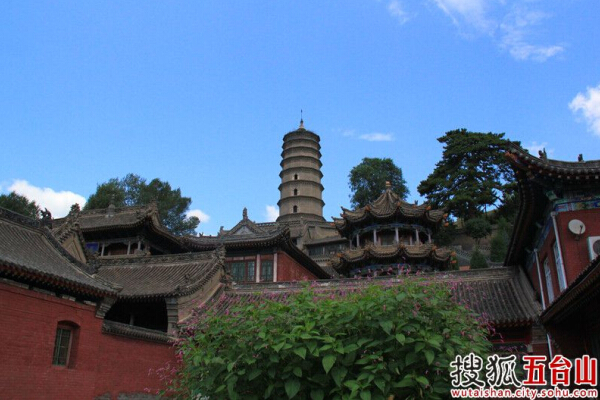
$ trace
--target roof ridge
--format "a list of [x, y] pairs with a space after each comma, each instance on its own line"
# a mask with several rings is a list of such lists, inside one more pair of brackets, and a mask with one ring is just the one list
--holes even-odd
[[173, 254], [151, 255], [129, 255], [121, 257], [99, 258], [96, 259], [98, 266], [102, 267], [121, 266], [134, 263], [148, 264], [155, 263], [162, 263], [170, 261], [186, 261], [203, 260], [212, 258], [214, 251], [203, 251], [199, 252], [192, 252]]

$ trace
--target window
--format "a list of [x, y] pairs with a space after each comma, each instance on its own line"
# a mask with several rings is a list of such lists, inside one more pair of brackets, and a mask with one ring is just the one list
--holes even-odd
[[255, 261], [237, 261], [230, 263], [230, 267], [232, 279], [237, 282], [253, 282], [255, 279]]
[[272, 282], [273, 280], [273, 261], [271, 260], [264, 260], [261, 262], [260, 275], [260, 281], [263, 282]]
[[293, 213], [297, 213], [298, 211], [298, 206], [294, 205], [293, 208]]
[[59, 325], [57, 328], [55, 342], [52, 365], [61, 366], [68, 366], [70, 356], [74, 333], [74, 328], [69, 326]]
[[552, 281], [551, 273], [547, 257], [544, 262], [544, 267], [546, 284], [547, 288], [548, 296], [549, 303], [552, 303], [554, 299], [554, 295]]
[[293, 192], [295, 197], [296, 196], [298, 195], [298, 190], [296, 189], [295, 188]]
[[553, 246], [553, 250], [555, 259], [556, 273], [558, 278], [559, 288], [561, 292], [566, 289], [566, 280], [564, 275], [563, 274], [563, 265], [560, 252], [559, 251], [558, 246], [558, 242], [555, 241]]
[[294, 176], [294, 180], [298, 180], [298, 174], [295, 174]]

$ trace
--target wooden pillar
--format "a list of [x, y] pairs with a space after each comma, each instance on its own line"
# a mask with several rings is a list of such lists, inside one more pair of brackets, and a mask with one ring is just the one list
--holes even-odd
[[427, 233], [428, 237], [428, 243], [430, 244], [432, 243], [431, 232], [429, 232]]
[[277, 282], [278, 262], [277, 264], [278, 258], [278, 256], [277, 251], [274, 252], [273, 267], [273, 282]]
[[395, 242], [398, 246], [399, 242], [399, 234], [398, 227], [395, 227]]
[[128, 241], [127, 255], [131, 254], [131, 241]]
[[177, 331], [179, 317], [178, 312], [178, 299], [174, 297], [172, 298], [166, 298], [165, 300], [167, 312], [168, 330], [168, 334], [175, 334]]
[[374, 229], [373, 232], [373, 244], [376, 245], [377, 243], [377, 238], [376, 229]]
[[416, 245], [420, 245], [419, 233], [417, 228], [415, 228], [415, 243]]
[[356, 241], [357, 245], [356, 243], [357, 248], [360, 248], [360, 242], [359, 235], [357, 232]]
[[257, 254], [256, 257], [256, 283], [259, 283], [260, 281], [261, 265], [261, 261], [260, 254]]
[[104, 256], [105, 247], [105, 243], [102, 243], [101, 251], [100, 256]]

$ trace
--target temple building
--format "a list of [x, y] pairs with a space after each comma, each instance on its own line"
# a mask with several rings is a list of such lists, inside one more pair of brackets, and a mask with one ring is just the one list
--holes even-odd
[[[281, 155], [282, 159], [280, 176], [281, 182], [279, 186], [280, 198], [278, 203], [280, 215], [277, 219], [277, 226], [285, 226], [289, 230], [292, 242], [322, 268], [326, 269], [332, 276], [337, 276], [337, 272], [329, 266], [329, 260], [332, 255], [347, 248], [347, 242], [337, 231], [333, 222], [323, 219], [323, 211], [324, 203], [322, 199], [323, 187], [321, 180], [323, 178], [319, 135], [305, 128], [302, 118], [298, 129], [284, 135]], [[258, 226], [263, 226], [268, 228], [269, 224], [259, 223]]]
[[47, 214], [38, 222], [0, 208], [0, 338], [5, 344], [0, 350], [3, 363], [0, 385], [6, 398], [117, 399], [147, 400], [156, 398], [144, 393], [144, 388], [158, 389], [163, 383], [148, 372], [176, 362], [172, 343], [180, 327], [201, 306], [248, 298], [284, 299], [304, 286], [298, 281], [313, 281], [313, 287], [324, 291], [356, 288], [365, 283], [358, 276], [386, 285], [402, 285], [405, 272], [419, 272], [424, 280], [448, 282], [459, 301], [487, 318], [493, 329], [489, 337], [499, 351], [507, 347], [531, 354], [600, 355], [600, 321], [597, 310], [600, 300], [600, 161], [564, 162], [535, 157], [515, 145], [507, 154], [517, 175], [521, 203], [504, 266], [472, 271], [456, 271], [451, 250], [435, 245], [434, 235], [446, 220], [445, 211], [403, 201], [388, 184], [382, 194], [369, 205], [353, 210], [342, 208], [341, 218], [324, 220], [320, 137], [305, 129], [302, 119], [298, 129], [284, 135], [280, 177], [280, 215], [276, 222], [252, 222], [245, 208], [237, 225], [214, 235], [174, 236], [162, 225], [156, 204], [82, 211], [75, 205], [67, 217], [53, 220]]
[[391, 185], [387, 181], [385, 191], [369, 205], [353, 210], [342, 208], [341, 218], [334, 218], [335, 226], [342, 237], [346, 238], [349, 248], [335, 255], [329, 262], [341, 274], [351, 277], [397, 274], [401, 271], [439, 271], [448, 269], [452, 252], [448, 249], [438, 247], [433, 243], [432, 236], [444, 221], [446, 216], [443, 210], [432, 210], [428, 204], [417, 205], [406, 202], [391, 190]]
[[545, 152], [540, 152], [540, 158], [533, 156], [518, 146], [514, 146], [506, 154], [516, 173], [520, 196], [520, 206], [505, 264], [520, 266], [529, 278], [542, 306], [540, 320], [548, 333], [547, 340], [551, 353], [558, 353], [571, 358], [585, 354], [600, 358], [600, 315], [597, 310], [600, 305], [600, 160], [585, 162], [580, 154], [578, 162], [568, 162], [548, 159]]
[[78, 205], [73, 207], [67, 217], [52, 220], [52, 228], [57, 237], [64, 237], [73, 231], [74, 223], [81, 230], [87, 251], [103, 257], [130, 255], [146, 255], [175, 254], [187, 251], [180, 238], [172, 234], [161, 224], [157, 204], [153, 202], [147, 205], [140, 206], [116, 207], [112, 204], [104, 209], [80, 210]]
[[279, 186], [280, 198], [278, 203], [280, 214], [276, 221], [281, 222], [297, 220], [301, 218], [305, 220], [324, 221], [323, 214], [324, 203], [322, 199], [323, 186], [321, 182], [323, 175], [321, 171], [322, 164], [320, 160], [321, 154], [320, 137], [315, 133], [305, 129], [302, 119], [299, 128], [286, 134], [283, 139], [283, 148], [280, 174], [281, 182]]
[[201, 251], [214, 250], [220, 246], [224, 247], [226, 254], [225, 262], [227, 271], [234, 283], [251, 283], [297, 281], [321, 279], [329, 279], [332, 275], [320, 266], [294, 244], [291, 239], [289, 227], [285, 224], [271, 223], [258, 224], [250, 220], [246, 209], [244, 208], [241, 221], [229, 230], [222, 229], [216, 236], [190, 236], [184, 238], [186, 246], [190, 251]]

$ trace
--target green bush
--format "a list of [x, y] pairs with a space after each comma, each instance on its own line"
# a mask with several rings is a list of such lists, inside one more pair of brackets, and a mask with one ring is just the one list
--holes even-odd
[[445, 285], [407, 277], [399, 286], [369, 284], [354, 290], [323, 291], [309, 287], [294, 295], [273, 301], [266, 295], [243, 296], [225, 295], [216, 303], [198, 313], [195, 320], [181, 330], [184, 337], [179, 344], [181, 367], [171, 385], [170, 391], [176, 398], [245, 399], [281, 398], [308, 399], [386, 399], [393, 394], [396, 399], [447, 398], [450, 389], [449, 364], [457, 354], [463, 355], [473, 352], [483, 355], [489, 350], [486, 328], [463, 306], [453, 300], [450, 289]]
[[485, 257], [478, 247], [476, 247], [471, 256], [470, 261], [470, 265], [471, 269], [479, 269], [488, 268], [488, 265]]

